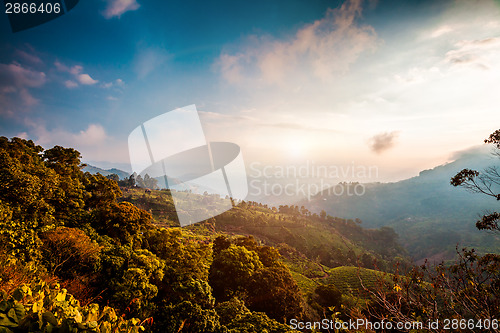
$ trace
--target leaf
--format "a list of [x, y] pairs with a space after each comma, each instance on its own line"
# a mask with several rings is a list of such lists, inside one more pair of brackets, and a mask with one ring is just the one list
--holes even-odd
[[10, 304], [6, 301], [1, 301], [0, 304], [0, 312], [6, 312], [7, 308], [8, 310], [9, 305]]
[[19, 322], [26, 316], [26, 312], [24, 306], [20, 303], [15, 303], [14, 308], [13, 308], [15, 312]]
[[111, 333], [112, 331], [112, 324], [106, 321], [104, 322], [102, 322], [99, 327], [99, 331], [102, 333]]
[[56, 301], [63, 302], [61, 301], [65, 301], [67, 291], [65, 290], [67, 289], [63, 289], [62, 291], [58, 293], [56, 297]]
[[54, 326], [58, 326], [58, 324], [57, 320], [53, 314], [51, 312], [47, 311], [48, 312], [43, 313], [42, 317], [44, 321], [49, 323]]
[[17, 323], [13, 322], [6, 314], [2, 313], [0, 313], [0, 326], [9, 327], [16, 327], [18, 326]]
[[0, 326], [0, 333], [13, 333], [13, 331], [5, 327]]
[[17, 324], [18, 324], [20, 320], [17, 316], [16, 312], [14, 308], [11, 308], [7, 313], [7, 317], [11, 319], [11, 320]]
[[75, 308], [75, 312], [74, 319], [76, 323], [81, 323], [82, 321], [82, 316], [80, 312], [76, 309]]

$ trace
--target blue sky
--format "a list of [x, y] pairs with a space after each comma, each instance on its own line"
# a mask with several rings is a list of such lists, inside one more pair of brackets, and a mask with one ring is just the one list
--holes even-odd
[[500, 7], [497, 1], [363, 1], [359, 0], [337, 1], [198, 1], [82, 0], [72, 11], [57, 19], [29, 30], [11, 33], [6, 14], [0, 15], [0, 135], [27, 137], [48, 148], [54, 145], [72, 146], [82, 152], [85, 161], [102, 166], [116, 165], [124, 168], [128, 162], [127, 137], [132, 130], [145, 121], [177, 107], [196, 104], [208, 139], [239, 143], [247, 163], [282, 164], [313, 160], [317, 163], [343, 165], [353, 164], [378, 165], [380, 181], [395, 180], [413, 176], [419, 171], [447, 161], [454, 152], [479, 144], [499, 123], [497, 88], [500, 83]]

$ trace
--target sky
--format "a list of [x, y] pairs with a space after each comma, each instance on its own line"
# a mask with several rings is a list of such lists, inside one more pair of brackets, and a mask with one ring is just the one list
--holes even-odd
[[148, 120], [179, 107], [196, 104], [207, 141], [227, 141], [239, 144], [246, 164], [275, 165], [297, 164], [377, 166], [377, 175], [360, 181], [394, 181], [415, 176], [420, 171], [447, 162], [457, 152], [479, 144], [500, 125], [498, 88], [500, 84], [500, 2], [489, 0], [409, 0], [367, 0], [207, 1], [83, 0], [74, 8], [59, 18], [28, 30], [12, 33], [6, 13], [0, 14], [0, 136], [29, 138], [47, 149], [55, 145], [77, 148], [85, 161], [97, 166], [129, 169], [128, 136], [136, 128]]

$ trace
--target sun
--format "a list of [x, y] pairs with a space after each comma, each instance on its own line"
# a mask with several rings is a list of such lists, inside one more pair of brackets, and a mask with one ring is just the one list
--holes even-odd
[[285, 143], [285, 150], [287, 154], [291, 157], [295, 157], [295, 158], [303, 156], [305, 147], [303, 142], [299, 140], [294, 138], [294, 139], [287, 140]]

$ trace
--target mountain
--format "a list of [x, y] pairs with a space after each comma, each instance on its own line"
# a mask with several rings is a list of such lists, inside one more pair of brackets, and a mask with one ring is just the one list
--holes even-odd
[[[423, 171], [416, 177], [393, 183], [377, 183], [361, 184], [365, 191], [357, 190], [361, 195], [347, 195], [355, 191], [326, 190], [316, 195], [309, 201], [305, 200], [298, 205], [303, 205], [312, 211], [317, 212], [324, 210], [330, 215], [345, 218], [358, 218], [362, 220], [365, 227], [391, 226], [400, 235], [402, 243], [416, 261], [428, 258], [434, 261], [449, 259], [454, 256], [456, 246], [472, 246], [480, 251], [500, 252], [500, 242], [498, 237], [476, 229], [475, 223], [481, 215], [499, 208], [497, 202], [483, 195], [468, 192], [462, 188], [456, 188], [450, 185], [450, 180], [456, 173], [465, 168], [481, 170], [499, 163], [498, 158], [494, 157], [485, 148], [477, 148], [460, 154], [454, 162]], [[354, 184], [338, 184], [347, 188], [360, 185]]]
[[84, 172], [88, 172], [92, 174], [96, 174], [99, 173], [104, 176], [107, 176], [112, 174], [116, 174], [119, 176], [120, 180], [127, 178], [131, 175], [127, 172], [116, 168], [113, 168], [105, 170], [101, 168], [90, 165], [87, 164], [83, 169]]

